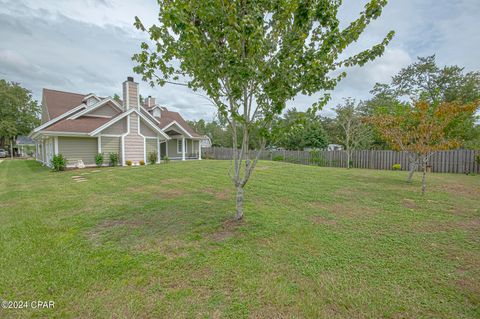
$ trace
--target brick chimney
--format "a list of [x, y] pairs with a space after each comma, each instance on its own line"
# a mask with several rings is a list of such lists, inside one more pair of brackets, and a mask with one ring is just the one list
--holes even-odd
[[135, 82], [134, 81], [133, 77], [129, 76], [125, 82], [123, 82], [123, 93], [124, 109], [127, 110], [133, 107], [139, 107], [139, 84]]
[[145, 105], [148, 108], [150, 108], [154, 106], [155, 104], [155, 98], [154, 98], [150, 96], [148, 96], [146, 100]]

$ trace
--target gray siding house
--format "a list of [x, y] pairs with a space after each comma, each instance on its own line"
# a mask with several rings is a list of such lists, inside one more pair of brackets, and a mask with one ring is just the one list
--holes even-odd
[[44, 89], [42, 100], [42, 124], [30, 133], [30, 137], [36, 142], [36, 160], [49, 167], [54, 154], [63, 154], [67, 159], [69, 167], [74, 167], [82, 163], [86, 166], [93, 166], [95, 162], [95, 155], [102, 152], [107, 166], [110, 153], [118, 153], [120, 165], [125, 165], [126, 161], [130, 161], [137, 166], [141, 160], [148, 164], [148, 154], [152, 152], [157, 153], [158, 162], [166, 156], [174, 160], [201, 159], [201, 142], [203, 138], [192, 129], [179, 113], [170, 111], [156, 104], [154, 98], [148, 97], [143, 106], [139, 102], [139, 85], [130, 76], [123, 84], [123, 101], [117, 101], [110, 97], [103, 98], [93, 94], [81, 94]]

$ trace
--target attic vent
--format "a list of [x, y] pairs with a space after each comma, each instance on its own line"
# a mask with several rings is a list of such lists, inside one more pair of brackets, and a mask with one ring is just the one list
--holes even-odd
[[159, 118], [161, 117], [161, 113], [159, 108], [157, 106], [153, 111], [153, 116]]
[[96, 99], [92, 97], [88, 98], [86, 102], [87, 106], [90, 106], [96, 103]]

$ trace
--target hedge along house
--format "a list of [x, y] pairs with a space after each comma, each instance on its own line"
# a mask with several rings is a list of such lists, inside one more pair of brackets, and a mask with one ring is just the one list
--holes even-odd
[[51, 166], [51, 160], [55, 154], [61, 154], [67, 158], [67, 167], [83, 166], [95, 166], [95, 157], [98, 152], [104, 154], [104, 164], [109, 165], [109, 154], [114, 153], [118, 154], [120, 164], [125, 165], [127, 161], [131, 161], [134, 165], [138, 165], [141, 161], [148, 163], [149, 153], [157, 153], [157, 163], [166, 156], [171, 159], [201, 159], [201, 142], [203, 138], [192, 129], [179, 113], [170, 111], [163, 107], [156, 105], [154, 98], [148, 97], [143, 105], [140, 104], [138, 83], [134, 82], [133, 77], [128, 77], [127, 81], [123, 82], [123, 101], [117, 101], [110, 97], [103, 98], [93, 94], [78, 94], [47, 89], [43, 89], [42, 106], [42, 124], [33, 130], [30, 134], [36, 144], [36, 160], [47, 166]]

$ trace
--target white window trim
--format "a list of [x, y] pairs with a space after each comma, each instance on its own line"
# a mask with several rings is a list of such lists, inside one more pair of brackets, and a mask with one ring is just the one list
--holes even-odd
[[182, 146], [183, 139], [177, 139], [177, 153], [182, 154], [183, 152], [183, 144]]

